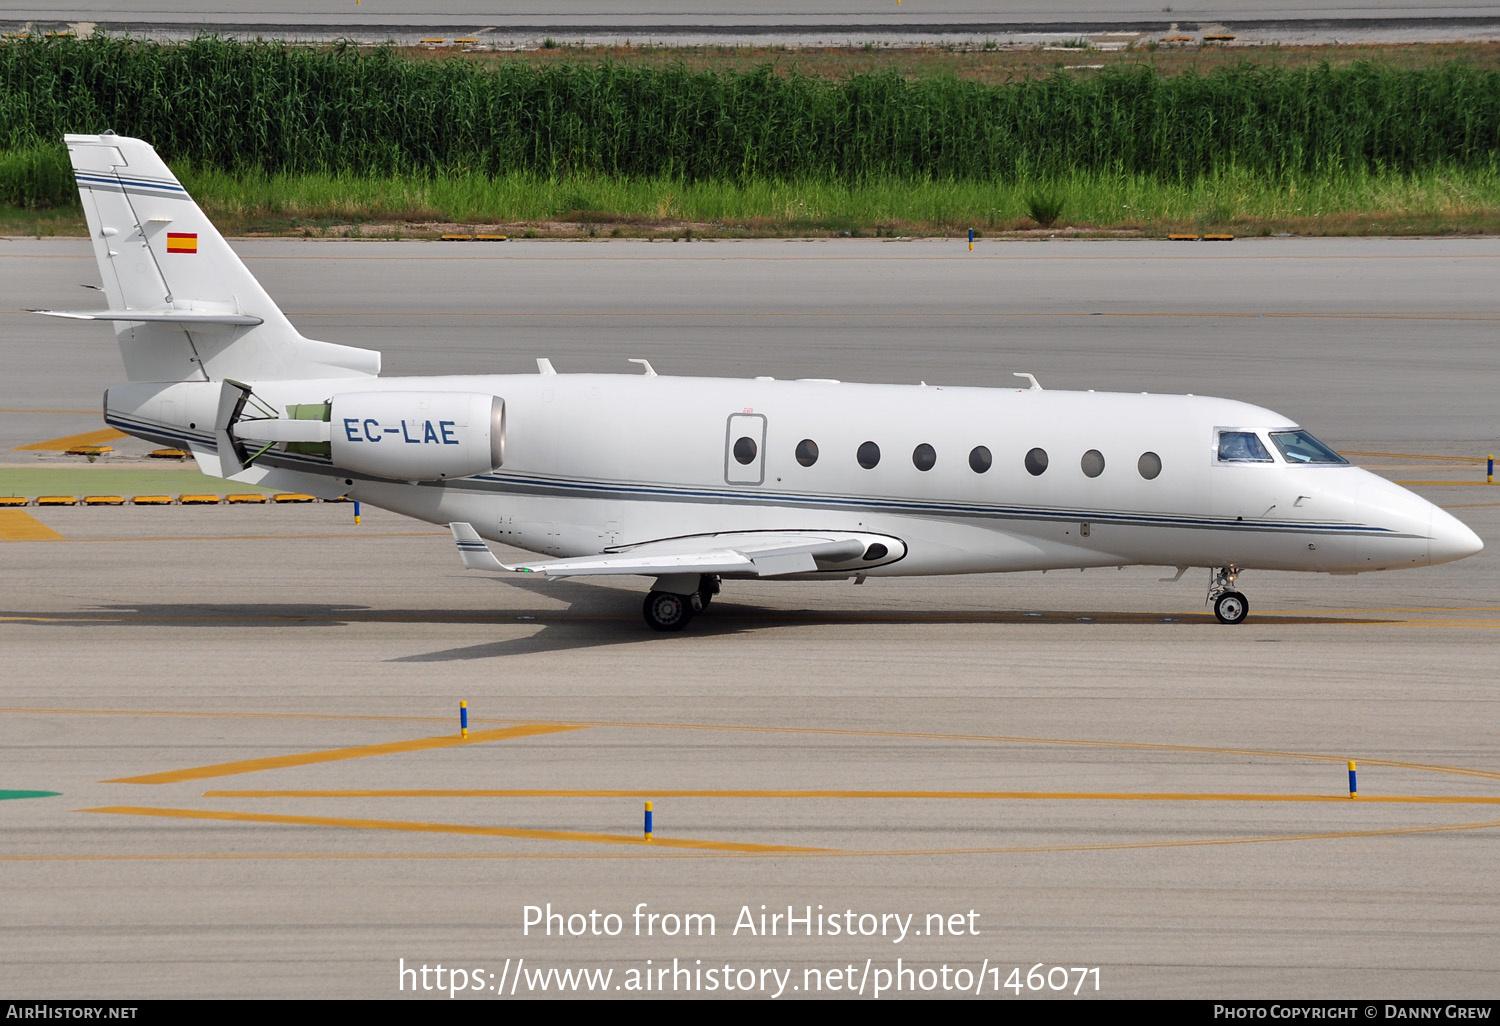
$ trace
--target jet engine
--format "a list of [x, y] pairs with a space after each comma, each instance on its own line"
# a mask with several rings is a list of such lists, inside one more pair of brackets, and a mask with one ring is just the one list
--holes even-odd
[[430, 481], [467, 477], [492, 471], [503, 463], [505, 435], [505, 401], [498, 396], [476, 393], [381, 391], [334, 395], [331, 401], [330, 422], [331, 457], [335, 465], [356, 472], [397, 480]]

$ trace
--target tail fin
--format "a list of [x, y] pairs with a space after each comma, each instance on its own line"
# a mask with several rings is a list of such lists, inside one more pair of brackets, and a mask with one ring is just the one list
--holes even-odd
[[108, 134], [65, 136], [109, 306], [105, 311], [71, 313], [43, 311], [58, 316], [113, 321], [129, 381], [256, 380], [347, 377], [379, 374], [380, 356], [378, 352], [306, 339], [293, 327], [149, 144], [140, 140]]

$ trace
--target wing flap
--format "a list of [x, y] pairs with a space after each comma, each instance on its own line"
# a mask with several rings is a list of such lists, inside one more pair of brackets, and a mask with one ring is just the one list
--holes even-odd
[[593, 555], [506, 565], [494, 557], [472, 526], [464, 522], [449, 524], [466, 568], [516, 571], [558, 577], [604, 575], [728, 574], [758, 577], [775, 577], [809, 572], [847, 570], [855, 572], [898, 559], [905, 555], [905, 544], [891, 536], [849, 532], [760, 531], [693, 536], [652, 541]]

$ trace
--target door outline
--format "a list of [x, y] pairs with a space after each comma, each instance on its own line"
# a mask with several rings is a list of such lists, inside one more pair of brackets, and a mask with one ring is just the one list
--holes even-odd
[[[762, 485], [765, 479], [765, 440], [767, 427], [765, 415], [759, 414], [735, 413], [727, 417], [724, 451], [725, 468], [724, 477], [727, 484], [752, 485]], [[741, 464], [733, 457], [733, 443], [740, 437], [750, 437], [757, 445], [756, 458], [749, 464]], [[758, 422], [758, 426], [750, 425], [751, 420]]]

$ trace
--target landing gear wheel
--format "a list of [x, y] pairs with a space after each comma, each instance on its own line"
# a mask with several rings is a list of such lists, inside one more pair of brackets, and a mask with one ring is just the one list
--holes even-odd
[[652, 591], [646, 598], [643, 605], [643, 615], [648, 625], [653, 629], [660, 632], [674, 632], [682, 630], [693, 616], [694, 611], [688, 597], [660, 591]]
[[1228, 591], [1218, 596], [1214, 603], [1214, 612], [1216, 617], [1221, 623], [1231, 625], [1243, 622], [1249, 611], [1248, 601], [1243, 594], [1233, 591]]

